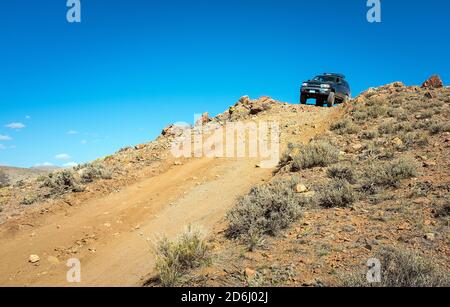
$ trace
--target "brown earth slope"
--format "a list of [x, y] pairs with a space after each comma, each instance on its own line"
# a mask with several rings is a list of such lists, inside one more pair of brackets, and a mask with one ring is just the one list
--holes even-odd
[[[154, 259], [150, 243], [162, 234], [172, 238], [193, 222], [210, 231], [220, 222], [239, 196], [244, 195], [253, 186], [269, 179], [273, 170], [257, 168], [258, 159], [210, 159], [204, 158], [177, 160], [171, 157], [168, 151], [172, 137], [169, 127], [157, 141], [122, 150], [116, 154], [68, 172], [58, 173], [49, 178], [43, 178], [19, 188], [11, 187], [0, 190], [0, 203], [3, 208], [0, 230], [0, 285], [40, 286], [51, 285], [67, 286], [66, 275], [66, 261], [70, 258], [78, 258], [81, 262], [82, 286], [106, 285], [118, 286], [127, 285], [135, 286], [143, 284], [147, 275], [153, 271]], [[313, 137], [327, 130], [331, 123], [335, 122], [343, 110], [342, 106], [330, 109], [310, 106], [294, 106], [274, 101], [266, 97], [254, 102], [245, 97], [231, 109], [211, 120], [220, 123], [225, 120], [238, 121], [277, 120], [281, 127], [281, 142], [284, 147], [294, 136], [297, 141], [307, 142]], [[34, 263], [29, 262], [30, 255], [38, 255], [40, 260]], [[90, 176], [84, 175], [89, 171]]]
[[[257, 214], [243, 210], [249, 206], [230, 209], [243, 222], [254, 223], [254, 228], [261, 231], [257, 246], [250, 245], [245, 240], [250, 238], [248, 232], [242, 232], [242, 240], [230, 238], [228, 232], [231, 222], [225, 218], [210, 237], [210, 244], [213, 248], [211, 266], [185, 273], [179, 281], [179, 285], [220, 286], [334, 286], [339, 285], [362, 286], [450, 286], [450, 280], [450, 219], [450, 88], [426, 89], [396, 83], [369, 90], [350, 103], [342, 119], [337, 122], [319, 138], [328, 144], [322, 153], [340, 152], [338, 159], [308, 165], [305, 161], [322, 161], [315, 155], [304, 155], [311, 152], [314, 145], [302, 147], [303, 155], [295, 149], [303, 140], [294, 136], [294, 148], [282, 162], [272, 181], [278, 181], [277, 195], [286, 207], [295, 196], [302, 209], [301, 217], [288, 223], [288, 228], [274, 234], [267, 232], [275, 223], [264, 228], [248, 217]], [[367, 261], [373, 258], [380, 259], [383, 280], [381, 284], [370, 284], [366, 282]], [[253, 202], [263, 204], [271, 195], [267, 191], [251, 195]], [[300, 185], [291, 187], [292, 180], [296, 180]]]

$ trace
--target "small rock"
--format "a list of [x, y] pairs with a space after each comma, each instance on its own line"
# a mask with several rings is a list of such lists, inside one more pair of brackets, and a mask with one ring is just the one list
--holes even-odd
[[433, 233], [429, 233], [425, 234], [424, 238], [429, 241], [434, 241], [435, 239], [435, 234]]
[[183, 164], [179, 161], [175, 161], [174, 164], [175, 166], [179, 166]]
[[398, 147], [402, 147], [404, 143], [403, 142], [400, 138], [397, 137], [392, 140], [392, 144]]
[[59, 264], [60, 262], [58, 258], [53, 256], [49, 256], [47, 259], [47, 261], [51, 263], [52, 264]]
[[200, 118], [198, 118], [198, 121], [197, 119], [195, 126], [200, 125], [205, 124], [211, 121], [211, 118], [209, 117], [209, 113], [206, 112], [202, 114]]
[[399, 230], [405, 230], [410, 229], [409, 224], [405, 223], [400, 224], [397, 228]]
[[248, 268], [247, 267], [244, 271], [244, 273], [247, 278], [251, 278], [255, 276], [256, 272], [255, 270]]
[[239, 101], [241, 103], [245, 105], [250, 103], [250, 97], [248, 96], [244, 96], [240, 98]]
[[356, 151], [358, 151], [362, 149], [363, 147], [363, 145], [359, 143], [359, 144], [352, 145], [352, 149]]
[[437, 163], [433, 161], [425, 161], [424, 163], [423, 161], [423, 166], [426, 167], [432, 167], [437, 166]]
[[31, 263], [36, 263], [40, 261], [40, 257], [37, 255], [33, 255], [35, 254], [31, 255], [30, 254], [29, 261]]
[[308, 188], [304, 185], [302, 184], [298, 184], [296, 187], [296, 192], [299, 193], [304, 193], [308, 192]]
[[141, 150], [145, 148], [145, 145], [143, 144], [138, 144], [140, 145], [136, 145], [135, 148], [137, 150]]

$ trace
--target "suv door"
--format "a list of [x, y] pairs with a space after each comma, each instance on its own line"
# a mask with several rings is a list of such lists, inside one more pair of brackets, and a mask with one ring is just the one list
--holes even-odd
[[344, 82], [342, 79], [338, 77], [336, 81], [336, 95], [339, 99], [343, 99], [344, 98], [346, 94]]

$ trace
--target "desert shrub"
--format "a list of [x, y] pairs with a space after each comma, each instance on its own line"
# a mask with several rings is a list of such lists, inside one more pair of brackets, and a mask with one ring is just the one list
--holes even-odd
[[383, 105], [376, 104], [369, 106], [366, 111], [369, 118], [372, 118], [376, 119], [385, 116], [387, 113], [387, 108]]
[[27, 196], [23, 198], [20, 202], [20, 204], [25, 206], [29, 206], [33, 204], [38, 201], [38, 198], [37, 197]]
[[349, 119], [345, 119], [335, 123], [331, 126], [331, 130], [338, 134], [342, 135], [349, 134], [354, 134], [358, 132], [358, 126], [357, 126]]
[[372, 140], [378, 137], [378, 132], [373, 130], [369, 130], [371, 131], [363, 131], [360, 136], [362, 138], [360, 139], [368, 140]]
[[357, 110], [352, 113], [353, 120], [354, 119], [356, 122], [360, 123], [364, 122], [368, 119], [368, 115], [366, 111], [364, 110]]
[[426, 110], [421, 113], [420, 114], [420, 118], [423, 119], [431, 119], [433, 117], [434, 113], [434, 111], [428, 109]]
[[450, 124], [444, 122], [438, 121], [434, 121], [436, 122], [432, 122], [429, 126], [428, 129], [430, 133], [430, 134], [435, 135], [444, 132], [450, 132]]
[[292, 157], [292, 171], [297, 171], [317, 167], [324, 167], [337, 162], [339, 157], [339, 150], [328, 142], [326, 141], [315, 141], [305, 146], [301, 147], [297, 154]]
[[352, 187], [346, 180], [339, 179], [334, 181], [327, 185], [323, 186], [320, 190], [317, 195], [317, 202], [320, 206], [325, 208], [342, 207], [347, 207], [351, 205], [355, 200], [355, 194]]
[[409, 122], [400, 122], [395, 125], [395, 130], [397, 131], [406, 132], [410, 132], [414, 130], [413, 125]]
[[96, 164], [88, 164], [83, 168], [78, 172], [80, 172], [80, 176], [83, 183], [89, 183], [93, 182], [98, 179], [112, 179], [112, 172], [107, 168], [102, 165]]
[[356, 181], [356, 175], [355, 170], [352, 166], [348, 165], [337, 165], [330, 167], [327, 171], [328, 177], [334, 179], [340, 179], [348, 181], [350, 183], [355, 183]]
[[174, 241], [170, 241], [166, 238], [161, 239], [156, 245], [156, 270], [158, 271], [160, 281], [163, 286], [174, 286], [183, 274], [190, 269], [196, 268], [210, 263], [210, 248], [206, 242], [205, 237], [201, 231], [190, 226], [189, 226], [187, 230], [183, 233]]
[[408, 119], [408, 114], [405, 110], [401, 109], [396, 112], [395, 117], [398, 121], [407, 121]]
[[428, 145], [429, 141], [428, 136], [422, 131], [414, 131], [416, 132], [411, 132], [404, 134], [400, 137], [402, 141], [406, 147], [411, 147], [415, 145], [422, 147]]
[[405, 99], [400, 97], [395, 97], [397, 98], [393, 98], [391, 102], [392, 106], [397, 108], [403, 105], [405, 101]]
[[379, 125], [378, 130], [378, 132], [382, 135], [386, 135], [393, 134], [395, 131], [396, 133], [396, 128], [393, 122], [391, 121], [387, 121], [389, 122], [385, 122]]
[[368, 107], [378, 106], [382, 106], [384, 105], [386, 101], [380, 97], [374, 96], [375, 97], [370, 97], [370, 99], [366, 101], [365, 105]]
[[450, 200], [447, 200], [447, 203], [442, 205], [436, 209], [435, 216], [435, 217], [440, 218], [448, 218], [450, 215]]
[[62, 194], [68, 192], [79, 192], [84, 191], [82, 187], [74, 176], [73, 172], [69, 170], [61, 171], [49, 174], [42, 183], [42, 187], [49, 188], [53, 194]]
[[0, 171], [0, 188], [2, 188], [6, 187], [10, 185], [10, 181], [8, 176], [3, 172]]
[[430, 260], [416, 253], [410, 251], [391, 248], [383, 248], [376, 254], [376, 259], [379, 259], [381, 263], [381, 283], [369, 283], [366, 276], [367, 270], [359, 272], [354, 272], [350, 274], [341, 275], [339, 285], [347, 287], [446, 287], [450, 286], [450, 275], [447, 269], [443, 267], [439, 267]]
[[423, 109], [426, 104], [426, 103], [420, 100], [410, 100], [405, 106], [407, 110], [411, 113], [415, 113]]
[[295, 191], [297, 180], [293, 178], [287, 179], [279, 179], [275, 180], [269, 184], [252, 188], [249, 194], [239, 199], [235, 207], [228, 212], [226, 217], [229, 223], [227, 234], [230, 238], [241, 238], [245, 241], [252, 240], [256, 240], [257, 236], [268, 235], [275, 235], [281, 230], [285, 229], [293, 222], [299, 218], [303, 206], [306, 200]]
[[399, 187], [401, 180], [411, 178], [417, 175], [417, 162], [411, 158], [402, 158], [389, 162], [382, 163], [384, 162], [373, 161], [366, 166], [363, 172], [363, 182], [362, 189], [367, 192], [375, 192], [377, 188]]

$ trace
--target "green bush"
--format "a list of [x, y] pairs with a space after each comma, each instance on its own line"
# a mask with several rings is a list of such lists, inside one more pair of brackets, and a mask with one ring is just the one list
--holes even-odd
[[368, 192], [375, 192], [377, 188], [398, 187], [400, 184], [401, 180], [411, 178], [417, 176], [417, 163], [414, 159], [408, 158], [401, 158], [390, 162], [384, 163], [376, 161], [369, 163], [364, 170], [362, 189]]
[[73, 172], [70, 170], [64, 170], [53, 173], [49, 174], [43, 181], [41, 186], [49, 188], [53, 194], [62, 194], [68, 192], [79, 192], [84, 191], [82, 187], [74, 176]]
[[377, 131], [371, 130], [369, 131], [363, 131], [360, 136], [361, 139], [368, 140], [372, 140], [378, 137], [378, 135]]
[[238, 238], [255, 241], [257, 236], [268, 235], [275, 235], [281, 230], [286, 228], [300, 216], [302, 209], [306, 202], [305, 198], [295, 191], [297, 180], [290, 178], [288, 179], [278, 179], [269, 184], [252, 188], [249, 194], [239, 199], [235, 207], [228, 212], [226, 217], [229, 223], [227, 234], [229, 238]]
[[82, 168], [81, 168], [80, 172], [80, 176], [83, 183], [89, 183], [93, 182], [98, 179], [112, 179], [112, 172], [107, 168], [102, 165], [96, 164], [89, 164]]
[[428, 129], [430, 133], [430, 134], [434, 135], [439, 134], [443, 132], [450, 132], [450, 124], [444, 122], [440, 122], [436, 121], [429, 125]]
[[345, 119], [343, 120], [333, 124], [331, 127], [331, 130], [340, 135], [350, 134], [354, 134], [358, 132], [358, 126], [357, 126], [349, 119]]
[[190, 227], [174, 241], [170, 241], [166, 238], [161, 239], [156, 246], [156, 270], [158, 271], [160, 281], [163, 286], [174, 286], [184, 273], [190, 269], [196, 268], [210, 263], [210, 248], [206, 242], [205, 238], [201, 231], [190, 226]]
[[361, 272], [354, 272], [350, 274], [345, 274], [340, 277], [339, 285], [346, 287], [450, 287], [450, 275], [447, 268], [439, 267], [430, 260], [423, 257], [418, 254], [409, 251], [392, 248], [383, 248], [377, 254], [375, 258], [380, 260], [381, 264], [381, 283], [369, 283], [366, 276], [367, 269]]
[[403, 142], [405, 146], [409, 148], [414, 146], [415, 145], [422, 147], [428, 145], [429, 141], [429, 138], [427, 134], [422, 131], [417, 131], [413, 132], [409, 132], [405, 134], [402, 134], [400, 138]]
[[325, 167], [329, 165], [337, 162], [339, 157], [339, 150], [328, 142], [324, 141], [317, 141], [309, 144], [305, 146], [301, 147], [298, 153], [292, 157], [292, 171], [298, 171], [311, 168], [318, 167]]
[[327, 171], [328, 177], [334, 179], [340, 179], [348, 181], [350, 183], [355, 183], [356, 181], [356, 173], [354, 168], [350, 165], [338, 165], [330, 167]]
[[318, 193], [317, 197], [317, 201], [320, 206], [325, 208], [342, 207], [347, 207], [353, 204], [355, 200], [355, 194], [352, 187], [346, 180], [339, 179], [334, 181], [329, 184], [322, 187]]

